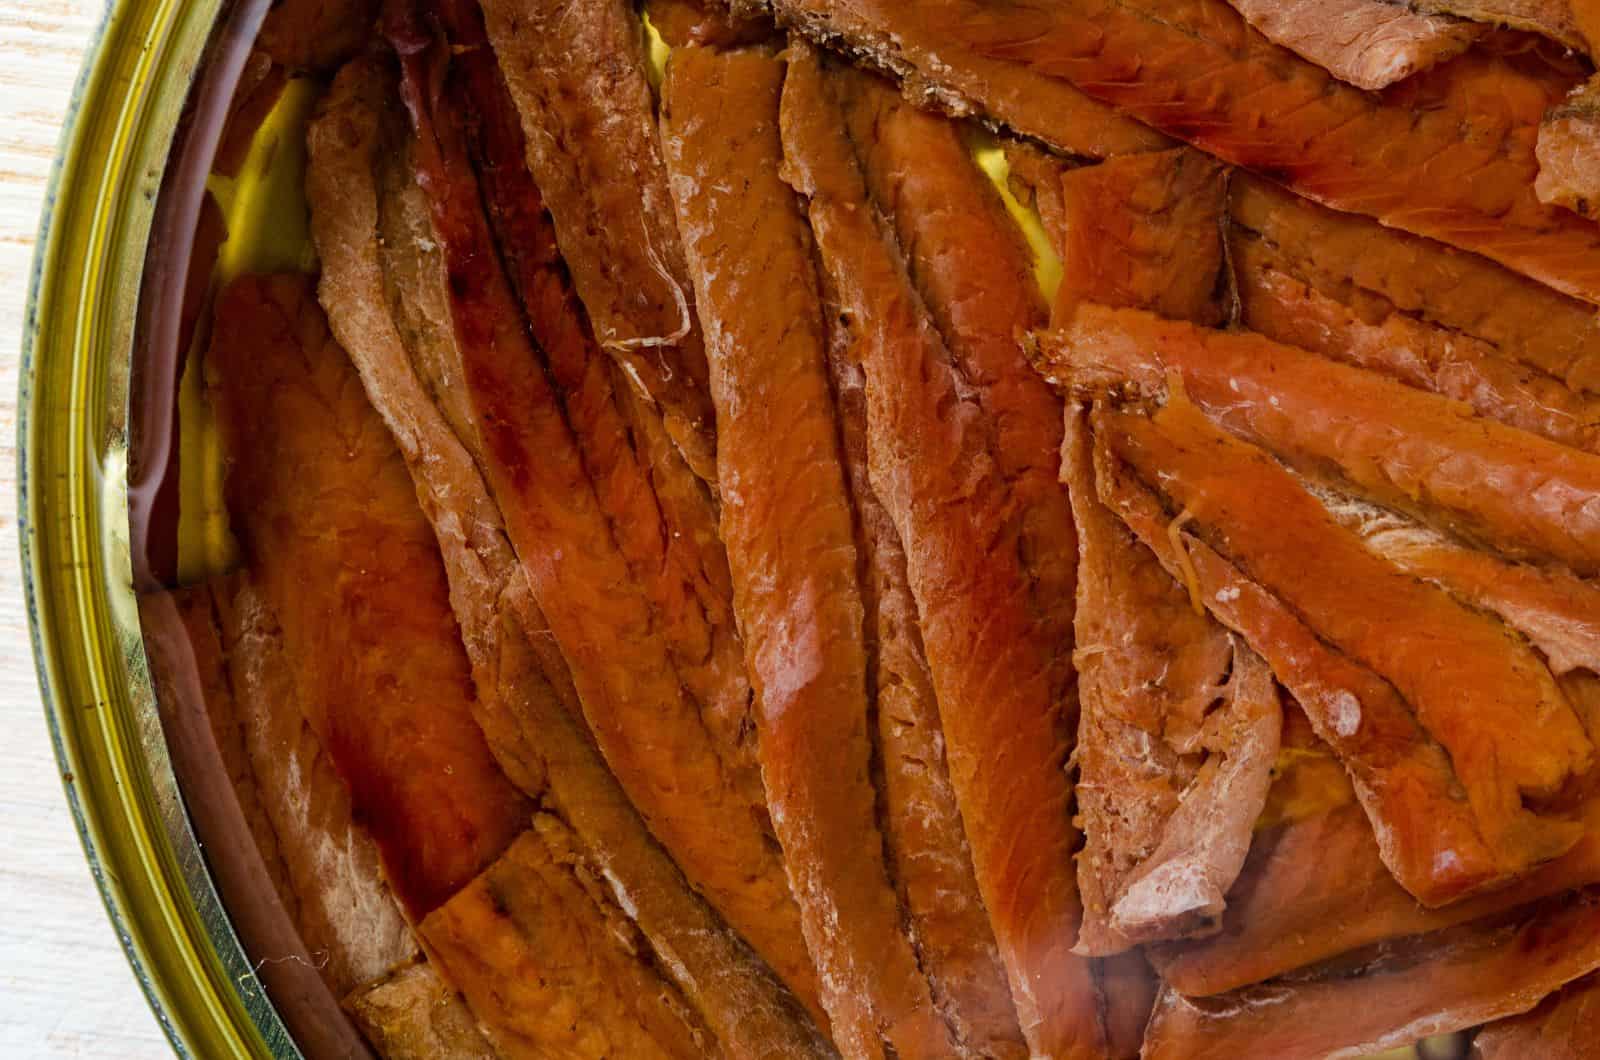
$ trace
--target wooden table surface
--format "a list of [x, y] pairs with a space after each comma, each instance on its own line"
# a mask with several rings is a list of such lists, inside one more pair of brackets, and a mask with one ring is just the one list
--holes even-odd
[[88, 42], [103, 13], [103, 0], [0, 0], [0, 749], [6, 758], [0, 769], [0, 1058], [99, 1057], [133, 1060], [172, 1056], [123, 958], [94, 887], [68, 813], [42, 715], [21, 600], [15, 517], [15, 407], [20, 334], [42, 194], [55, 154], [67, 103]]

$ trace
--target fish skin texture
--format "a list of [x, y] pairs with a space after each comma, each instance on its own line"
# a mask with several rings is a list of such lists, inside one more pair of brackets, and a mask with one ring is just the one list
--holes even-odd
[[[406, 458], [446, 558], [452, 593], [480, 692], [481, 723], [508, 775], [570, 824], [616, 894], [667, 966], [682, 970], [676, 982], [731, 1056], [826, 1057], [834, 1052], [769, 970], [690, 886], [677, 866], [654, 839], [606, 766], [587, 729], [569, 671], [506, 537], [502, 515], [469, 450], [477, 434], [458, 427], [429, 392], [427, 365], [460, 365], [450, 332], [417, 332], [392, 314], [379, 238], [384, 230], [376, 168], [385, 155], [385, 127], [398, 103], [381, 70], [364, 63], [341, 72], [311, 127], [308, 183], [313, 232], [324, 265], [319, 294]], [[444, 305], [444, 270], [435, 256], [429, 268], [412, 267], [405, 274], [423, 304]]]
[[1063, 277], [1052, 312], [1054, 320], [1068, 320], [1079, 300], [1143, 309], [1168, 317], [1212, 325], [1224, 320], [1222, 271], [1224, 263], [1223, 226], [1227, 201], [1227, 170], [1220, 163], [1190, 148], [1122, 157], [1064, 172], [1059, 179], [1063, 208], [1057, 240], [1062, 248]]
[[709, 482], [715, 478], [714, 421], [707, 386], [707, 367], [679, 237], [675, 229], [645, 64], [643, 28], [632, 5], [624, 0], [583, 0], [579, 2], [490, 0], [482, 5], [488, 34], [524, 129], [527, 162], [551, 213], [562, 253], [603, 348], [615, 357], [638, 389], [661, 407], [668, 431], [695, 472]]
[[[1031, 78], [1068, 85], [1224, 160], [1269, 176], [1308, 198], [1485, 255], [1574, 297], [1600, 305], [1600, 226], [1540, 202], [1535, 194], [1535, 140], [1540, 120], [1582, 77], [1581, 63], [1561, 63], [1518, 44], [1477, 48], [1377, 94], [1363, 92], [1266, 40], [1222, 0], [954, 0], [892, 5], [886, 0], [778, 0], [782, 19], [816, 25], [815, 33], [852, 39], [892, 37], [954, 40], [973, 53]], [[1008, 119], [996, 95], [977, 101], [984, 113], [1025, 133], [1038, 133]]]
[[1408, 1045], [1425, 1037], [1469, 1028], [1483, 1022], [1527, 1011], [1565, 984], [1600, 966], [1600, 900], [1592, 890], [1556, 898], [1494, 918], [1411, 939], [1367, 958], [1360, 976], [1335, 965], [1319, 975], [1316, 970], [1210, 998], [1185, 998], [1169, 988], [1162, 994], [1148, 1030], [1143, 1055], [1148, 1060], [1250, 1060], [1292, 1056], [1354, 1058]]
[[1486, 259], [1427, 239], [1384, 227], [1370, 219], [1325, 209], [1260, 179], [1238, 173], [1230, 185], [1231, 246], [1237, 251], [1242, 238], [1260, 238], [1297, 275], [1343, 302], [1354, 305], [1370, 295], [1422, 320], [1491, 343], [1508, 359], [1564, 381], [1572, 390], [1600, 393], [1600, 317], [1592, 306], [1561, 294]]
[[[995, 120], [1069, 155], [1098, 158], [1170, 146], [1166, 137], [1096, 101], [1069, 84], [1038, 75], [1015, 64], [983, 56], [955, 36], [920, 26], [910, 15], [916, 9], [891, 0], [731, 0], [733, 10], [748, 13], [770, 12], [781, 25], [795, 30], [819, 46], [842, 48], [851, 56], [897, 79], [907, 100], [958, 117], [979, 117]], [[915, 6], [931, 10], [927, 0]]]
[[1400, 3], [1372, 0], [1228, 0], [1249, 23], [1269, 39], [1325, 69], [1339, 79], [1364, 90], [1377, 91], [1466, 50], [1480, 34], [1477, 27], [1452, 19], [1421, 14]]
[[[290, 693], [349, 789], [353, 813], [381, 850], [386, 878], [411, 915], [420, 917], [464, 884], [523, 828], [529, 806], [501, 772], [472, 716], [473, 688], [433, 531], [418, 506], [410, 475], [381, 418], [368, 405], [355, 370], [331, 334], [308, 277], [283, 275], [239, 278], [219, 294], [207, 360], [211, 397], [228, 456], [226, 491], [231, 520], [257, 595], [292, 676]], [[308, 581], [320, 587], [314, 596], [302, 590]]]
[[995, 539], [1003, 495], [981, 409], [958, 396], [947, 350], [912, 288], [903, 262], [865, 205], [867, 191], [820, 58], [804, 45], [792, 44], [781, 117], [789, 181], [806, 199], [823, 260], [851, 329], [866, 380], [871, 480], [901, 532], [943, 723], [947, 754], [979, 881], [1012, 986], [1022, 1030], [1034, 1052], [1063, 1058], [1103, 1055], [1106, 1037], [1090, 963], [1071, 954], [1080, 912], [1070, 858], [1077, 841], [1070, 820], [1070, 790], [1063, 768], [1071, 740], [1050, 694], [1051, 646], [1037, 643], [1016, 552]]
[[836, 1039], [847, 1056], [881, 1056], [886, 1034], [901, 1055], [929, 1055], [949, 1048], [890, 883], [871, 773], [872, 743], [863, 610], [851, 508], [842, 468], [825, 360], [827, 336], [804, 210], [778, 174], [782, 153], [777, 121], [785, 66], [771, 47], [717, 50], [693, 45], [674, 50], [663, 82], [662, 137], [677, 211], [706, 337], [717, 421], [722, 521], [735, 583], [735, 602], [756, 694], [762, 770], [775, 825]]
[[613, 1057], [676, 1058], [720, 1057], [722, 1053], [679, 992], [647, 956], [647, 947], [592, 865], [586, 862], [572, 833], [553, 816], [539, 815], [531, 828], [477, 879], [423, 921], [420, 930], [431, 951], [482, 1020], [496, 1053], [505, 1060], [543, 1060], [550, 1057], [597, 1060]]
[[384, 1060], [497, 1060], [497, 1055], [487, 1041], [458, 992], [425, 959], [393, 970], [379, 980], [358, 987], [342, 1002], [352, 1018]]

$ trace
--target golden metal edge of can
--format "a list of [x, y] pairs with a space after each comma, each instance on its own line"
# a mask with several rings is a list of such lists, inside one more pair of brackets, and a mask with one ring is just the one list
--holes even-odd
[[162, 735], [138, 624], [127, 545], [127, 396], [135, 313], [156, 195], [176, 127], [222, 1], [109, 3], [76, 85], [47, 193], [32, 270], [21, 350], [18, 402], [18, 526], [24, 595], [45, 712], [71, 812], [108, 916], [157, 1021], [180, 1057], [299, 1057], [224, 914], [183, 807]]

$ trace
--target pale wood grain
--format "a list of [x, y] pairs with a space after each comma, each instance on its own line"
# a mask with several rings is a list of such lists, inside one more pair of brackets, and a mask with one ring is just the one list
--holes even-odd
[[101, 15], [101, 4], [87, 0], [0, 0], [0, 735], [0, 929], [0, 1058], [97, 1057], [138, 1060], [172, 1055], [122, 956], [94, 887], [69, 816], [41, 712], [20, 595], [15, 512], [15, 405], [20, 331], [42, 195], [55, 153], [66, 106], [90, 36]]

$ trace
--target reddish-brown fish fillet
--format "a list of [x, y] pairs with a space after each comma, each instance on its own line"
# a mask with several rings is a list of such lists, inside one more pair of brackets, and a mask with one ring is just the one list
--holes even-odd
[[[651, 617], [650, 601], [632, 577], [584, 470], [582, 459], [523, 327], [522, 316], [491, 246], [475, 182], [453, 125], [432, 126], [427, 110], [414, 111], [421, 130], [444, 134], [416, 141], [436, 234], [448, 270], [454, 365], [473, 419], [470, 436], [530, 585], [566, 658], [598, 745], [657, 836], [678, 858], [691, 880], [761, 952], [782, 967], [804, 950], [781, 865], [763, 828], [759, 796], [733, 786], [697, 704], [673, 666], [669, 644]], [[618, 658], [613, 645], [629, 643], [627, 658]]]
[[1148, 1060], [1273, 1060], [1284, 1057], [1355, 1058], [1528, 1010], [1546, 996], [1600, 965], [1600, 901], [1592, 891], [1573, 897], [1561, 897], [1499, 917], [1416, 938], [1347, 963], [1209, 998], [1184, 998], [1170, 988], [1163, 990], [1147, 1033], [1143, 1055]]
[[1356, 300], [1361, 307], [1348, 306], [1292, 274], [1282, 256], [1262, 240], [1237, 240], [1231, 249], [1242, 324], [1277, 341], [1383, 374], [1415, 387], [1470, 405], [1477, 414], [1579, 449], [1600, 452], [1600, 398], [1571, 388], [1564, 381], [1506, 357], [1500, 349], [1480, 339], [1433, 325], [1396, 311], [1377, 296]]
[[1540, 167], [1535, 189], [1542, 202], [1567, 208], [1585, 217], [1593, 218], [1600, 209], [1600, 76], [1590, 80], [1546, 114], [1539, 131], [1536, 152]]
[[1163, 947], [1155, 959], [1163, 979], [1182, 995], [1201, 996], [1217, 994], [1276, 977], [1372, 944], [1437, 930], [1489, 916], [1600, 880], [1600, 836], [1591, 828], [1600, 823], [1594, 803], [1584, 812], [1591, 830], [1566, 854], [1509, 887], [1430, 911], [1401, 889], [1383, 864], [1370, 825], [1358, 806], [1350, 804], [1258, 834], [1231, 898], [1221, 933], [1212, 938]]
[[[524, 161], [524, 140], [514, 107], [497, 70], [475, 6], [460, 0], [439, 4], [451, 46], [450, 74], [432, 111], [434, 123], [461, 127], [479, 175], [485, 206], [531, 332], [544, 357], [599, 499], [637, 582], [649, 597], [683, 682], [700, 703], [735, 783], [759, 799], [761, 784], [753, 748], [750, 689], [731, 605], [732, 589], [714, 507], [705, 488], [669, 442], [660, 413], [617, 376], [617, 369], [598, 347], [557, 245], [554, 226]], [[437, 76], [418, 67], [416, 77]]]
[[1257, 178], [1239, 175], [1231, 183], [1230, 209], [1236, 250], [1242, 238], [1260, 238], [1287, 262], [1284, 267], [1342, 302], [1357, 306], [1369, 295], [1428, 321], [1494, 344], [1506, 357], [1563, 380], [1574, 389], [1600, 392], [1600, 317], [1592, 307], [1510, 271], [1486, 259], [1430, 240], [1386, 228], [1367, 218], [1328, 210]]
[[342, 1002], [352, 1020], [385, 1060], [498, 1060], [456, 988], [446, 982], [432, 964], [420, 959], [396, 969], [376, 981], [362, 985]]
[[912, 108], [875, 78], [843, 73], [835, 82], [870, 197], [889, 223], [903, 252], [910, 280], [941, 336], [957, 375], [971, 389], [976, 405], [994, 426], [993, 459], [1018, 514], [1018, 547], [1041, 642], [1058, 646], [1051, 663], [1052, 696], [1070, 723], [1076, 710], [1070, 654], [1077, 543], [1069, 503], [1059, 481], [1063, 403], [1029, 365], [1021, 349], [1021, 336], [1045, 320], [1045, 309], [1033, 276], [1030, 251], [992, 184], [974, 162], [955, 124]]
[[1064, 173], [1060, 180], [1063, 209], [1059, 238], [1062, 248], [1063, 277], [1053, 312], [1057, 320], [1067, 320], [1079, 300], [1144, 309], [1166, 316], [1206, 324], [1220, 323], [1225, 312], [1222, 304], [1223, 226], [1227, 202], [1227, 171], [1213, 159], [1191, 149], [1183, 148], [1111, 160]]
[[[1269, 174], [1310, 198], [1481, 253], [1578, 298], [1600, 303], [1600, 226], [1539, 202], [1532, 189], [1537, 170], [1533, 146], [1541, 116], [1582, 77], [1581, 66], [1520, 47], [1479, 48], [1378, 94], [1365, 93], [1265, 40], [1222, 0], [1017, 0], [1003, 4], [966, 0], [897, 4], [867, 0], [776, 0], [781, 16], [851, 37], [870, 35], [955, 41], [988, 60], [1003, 62], [1049, 82], [1065, 83], [1229, 162]], [[994, 101], [982, 100], [991, 117], [1008, 120]]]
[[774, 27], [767, 19], [748, 16], [702, 0], [649, 0], [644, 6], [650, 24], [672, 49], [693, 44], [720, 47], [734, 47], [767, 41], [775, 35]]
[[882, 774], [879, 783], [886, 811], [885, 834], [898, 888], [918, 922], [918, 949], [928, 967], [940, 969], [935, 998], [955, 1022], [958, 1035], [996, 1058], [1027, 1054], [1002, 961], [982, 898], [949, 769], [938, 704], [922, 638], [904, 548], [889, 512], [871, 487], [868, 452], [865, 381], [859, 364], [850, 359], [850, 335], [836, 323], [830, 328], [830, 367], [858, 528], [858, 551], [867, 564], [864, 580], [870, 666], [877, 690], [877, 733]]
[[1097, 158], [1160, 148], [1170, 143], [1164, 136], [1094, 100], [1071, 84], [1044, 76], [1015, 63], [980, 54], [957, 34], [945, 33], [939, 25], [916, 18], [917, 10], [927, 4], [908, 5], [892, 0], [732, 0], [734, 10], [771, 10], [781, 23], [798, 30], [820, 45], [843, 46], [851, 55], [898, 79], [908, 99], [962, 117], [983, 114], [1069, 154]]
[[1169, 373], [1176, 373], [1192, 400], [1231, 432], [1265, 446], [1301, 470], [1494, 547], [1514, 558], [1558, 560], [1584, 576], [1600, 571], [1600, 457], [1474, 416], [1457, 402], [1248, 333], [1215, 332], [1137, 312], [1084, 305], [1067, 328], [1042, 342], [1068, 362], [1112, 380], [1126, 380], [1154, 395], [1166, 391]]
[[472, 683], [432, 530], [419, 508], [409, 474], [381, 419], [367, 403], [354, 369], [331, 335], [308, 277], [282, 276], [236, 280], [218, 299], [208, 360], [217, 415], [229, 454], [229, 513], [264, 603], [276, 616], [302, 710], [350, 788], [354, 812], [383, 850], [386, 875], [411, 912], [419, 916], [442, 902], [499, 852], [524, 823], [528, 807], [497, 768], [472, 717]]
[[[1148, 484], [1158, 484], [1173, 517], [1192, 518], [1197, 536], [1267, 587], [1332, 646], [1382, 678], [1401, 696], [1428, 733], [1449, 751], [1452, 767], [1503, 875], [1514, 875], [1563, 852], [1578, 838], [1575, 825], [1535, 813], [1523, 801], [1554, 795], [1567, 779], [1586, 772], [1593, 752], [1582, 725], [1541, 659], [1497, 621], [1462, 605], [1435, 587], [1410, 579], [1370, 553], [1272, 458], [1215, 428], [1189, 402], [1174, 398], [1154, 419], [1128, 413], [1103, 417], [1107, 445]], [[1338, 748], [1337, 736], [1368, 743], [1378, 734], [1363, 714], [1362, 696], [1346, 697], [1323, 716], [1300, 696], [1323, 738]], [[1302, 577], [1308, 566], [1321, 576]]]
[[1069, 411], [1064, 475], [1077, 519], [1080, 554], [1076, 649], [1082, 711], [1076, 752], [1078, 809], [1087, 838], [1077, 862], [1086, 915], [1078, 946], [1079, 952], [1113, 952], [1132, 943], [1207, 933], [1218, 924], [1229, 889], [1245, 861], [1253, 825], [1265, 803], [1283, 723], [1278, 693], [1264, 661], [1210, 618], [1194, 610], [1184, 589], [1102, 503], [1096, 493], [1091, 440], [1082, 411]]
[[1070, 739], [1050, 686], [1053, 645], [1040, 644], [1013, 538], [1002, 528], [1007, 499], [992, 456], [992, 428], [974, 402], [959, 395], [949, 353], [909, 283], [906, 268], [867, 208], [867, 192], [821, 61], [809, 48], [794, 46], [784, 93], [781, 122], [790, 179], [809, 201], [812, 224], [865, 373], [872, 481], [901, 534], [943, 722], [950, 769], [972, 850], [977, 876], [1010, 978], [1022, 1028], [1034, 1052], [1061, 1057], [1101, 1055], [1106, 1038], [1088, 962], [1071, 954], [1080, 915], [1070, 858], [1076, 844], [1064, 763]]
[[[1401, 593], [1422, 594], [1417, 602], [1471, 625], [1475, 617], [1439, 593], [1397, 574], [1334, 526], [1326, 513], [1275, 464], [1210, 426], [1191, 406], [1174, 398], [1162, 413], [1160, 430], [1142, 417], [1123, 414], [1106, 422], [1126, 449], [1137, 435], [1166, 455], [1153, 466], [1166, 466], [1178, 455], [1228, 467], [1234, 477], [1226, 487], [1274, 516], [1273, 542], [1304, 563], [1312, 554], [1324, 575], [1313, 584], [1288, 587], [1298, 615], [1181, 526], [1199, 513], [1186, 507], [1192, 496], [1168, 497], [1164, 503], [1135, 483], [1108, 455], [1099, 459], [1101, 494], [1177, 576], [1183, 576], [1222, 622], [1246, 636], [1305, 708], [1318, 731], [1345, 763], [1377, 832], [1384, 861], [1404, 887], [1432, 906], [1441, 904], [1558, 854], [1577, 839], [1574, 826], [1526, 812], [1509, 789], [1494, 747], [1478, 737], [1488, 721], [1469, 714], [1464, 725], [1441, 734], [1455, 748], [1480, 755], [1487, 774], [1472, 775], [1468, 757], [1453, 763], [1415, 717], [1401, 690], [1424, 691], [1448, 712], [1460, 705], [1452, 689], [1430, 686], [1432, 669], [1381, 660], [1382, 650], [1365, 652], [1395, 673], [1399, 690], [1371, 669], [1359, 652], [1348, 656], [1338, 651], [1339, 633], [1366, 635], [1358, 611], [1338, 620], [1330, 633], [1304, 624], [1312, 596], [1326, 606], [1345, 591], [1365, 592], [1363, 578], [1405, 585]], [[1573, 739], [1551, 739], [1553, 758], [1526, 753], [1522, 764], [1538, 775], [1555, 769], [1535, 790], [1559, 781], [1564, 762], [1584, 754], [1587, 743], [1580, 730]], [[1556, 710], [1528, 715], [1558, 737], [1577, 726], [1558, 693], [1545, 686], [1542, 696]], [[1542, 670], [1542, 666], [1500, 631], [1498, 652]], [[1216, 532], [1237, 535], [1240, 518], [1250, 508], [1238, 505]], [[1513, 700], [1541, 685], [1536, 678], [1526, 690], [1512, 680]], [[1173, 471], [1161, 473], [1164, 492], [1177, 480]], [[1180, 428], [1190, 436], [1187, 442], [1164, 436]], [[1457, 783], [1475, 794], [1470, 810]], [[1513, 715], [1500, 720], [1517, 730]], [[1310, 612], [1312, 623], [1330, 618]], [[1241, 459], [1221, 460], [1230, 451]]]
[[1374, 0], [1228, 0], [1248, 22], [1269, 39], [1328, 71], [1339, 79], [1366, 90], [1377, 91], [1466, 50], [1480, 34], [1478, 27], [1454, 19], [1418, 13], [1402, 3]]
[[1536, 1057], [1540, 1060], [1583, 1060], [1592, 1054], [1595, 1041], [1600, 1034], [1600, 976], [1592, 973], [1552, 996], [1530, 1012], [1489, 1025], [1474, 1039], [1474, 1056], [1482, 1060], [1525, 1060]]
[[541, 815], [505, 854], [452, 900], [429, 915], [420, 928], [434, 956], [465, 995], [503, 1060], [541, 1060], [554, 1056], [603, 1060], [614, 1057], [695, 1058], [723, 1055], [674, 985], [655, 967], [633, 925], [605, 889], [598, 868], [586, 862], [572, 833], [552, 815]]
[[858, 564], [826, 368], [826, 334], [805, 215], [794, 193], [778, 176], [782, 153], [777, 122], [785, 67], [773, 48], [755, 47], [726, 51], [692, 45], [674, 50], [663, 86], [663, 144], [707, 343], [717, 421], [723, 534], [728, 544], [750, 670], [757, 692], [761, 758], [772, 814], [822, 983], [835, 1038], [849, 1056], [885, 1056], [885, 1042], [902, 1056], [932, 1055], [952, 1048], [909, 940], [888, 874], [871, 773], [870, 701]]
[[1493, 612], [1524, 635], [1543, 654], [1553, 673], [1563, 674], [1581, 667], [1600, 674], [1600, 586], [1559, 569], [1512, 563], [1490, 553], [1464, 545], [1401, 516], [1341, 496], [1321, 494], [1324, 506], [1339, 522], [1359, 535], [1369, 550], [1412, 576], [1434, 582], [1469, 604]]
[[[422, 328], [404, 309], [419, 309], [424, 320], [449, 321], [449, 295], [430, 224], [420, 240], [388, 225], [373, 168], [387, 150], [382, 127], [394, 89], [368, 65], [357, 65], [340, 74], [311, 130], [308, 182], [314, 234], [324, 268], [321, 290], [334, 326], [359, 366], [365, 385], [402, 446], [447, 560], [453, 598], [478, 681], [480, 721], [507, 773], [546, 807], [563, 816], [658, 954], [664, 955], [675, 982], [732, 1056], [831, 1056], [831, 1048], [769, 969], [691, 888], [678, 867], [654, 839], [601, 757], [586, 726], [565, 660], [529, 589], [526, 574], [508, 544], [502, 517], [466, 443], [477, 436], [463, 409], [434, 400], [433, 378], [460, 378], [460, 356], [450, 330]], [[797, 930], [792, 943], [803, 985], [811, 967]], [[403, 280], [405, 302], [388, 299], [384, 287]], [[487, 53], [466, 49], [455, 54], [462, 64]], [[408, 264], [395, 250], [409, 250], [421, 260]]]
[[1593, 36], [1593, 28], [1585, 35], [1583, 15], [1585, 6], [1593, 0], [1409, 0], [1409, 5], [1419, 11], [1438, 14], [1445, 14], [1489, 24], [1505, 26], [1544, 35], [1576, 50], [1585, 50]]
[[616, 357], [636, 387], [660, 404], [670, 433], [697, 474], [710, 481], [715, 476], [714, 434], [703, 343], [694, 314], [682, 248], [672, 218], [672, 206], [654, 120], [654, 104], [646, 74], [643, 28], [633, 5], [620, 0], [585, 0], [581, 3], [489, 1], [483, 5], [488, 33], [522, 122], [528, 164], [549, 208], [564, 257], [602, 347]]

